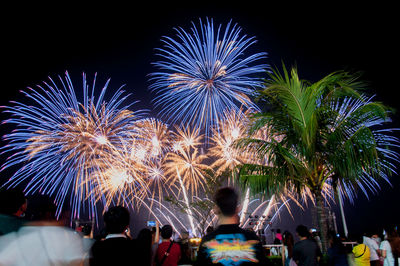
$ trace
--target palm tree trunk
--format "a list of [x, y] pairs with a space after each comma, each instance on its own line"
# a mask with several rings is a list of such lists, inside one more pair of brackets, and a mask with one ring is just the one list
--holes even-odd
[[317, 191], [315, 194], [316, 200], [316, 206], [317, 216], [320, 232], [320, 236], [322, 248], [321, 252], [326, 253], [327, 251], [328, 246], [327, 241], [327, 234], [328, 236], [327, 227], [327, 222], [326, 224], [327, 219], [325, 210], [324, 206], [324, 202], [322, 196], [321, 191]]

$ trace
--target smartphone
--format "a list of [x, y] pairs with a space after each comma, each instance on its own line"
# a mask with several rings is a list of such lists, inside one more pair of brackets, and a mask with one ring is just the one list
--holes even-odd
[[312, 232], [316, 232], [318, 230], [314, 229], [311, 229]]
[[154, 221], [147, 221], [147, 226], [153, 226], [151, 227], [156, 226], [156, 222]]

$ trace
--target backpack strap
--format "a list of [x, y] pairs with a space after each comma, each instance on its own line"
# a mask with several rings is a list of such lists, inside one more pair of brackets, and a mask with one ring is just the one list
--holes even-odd
[[170, 244], [166, 252], [165, 252], [163, 257], [162, 260], [161, 260], [159, 265], [162, 265], [167, 257], [169, 256], [169, 252], [174, 242], [174, 240], [173, 242], [171, 239]]
[[367, 245], [363, 244], [364, 246], [364, 250], [362, 254], [358, 256], [355, 256], [355, 258], [358, 258], [363, 256], [366, 250], [366, 246]]

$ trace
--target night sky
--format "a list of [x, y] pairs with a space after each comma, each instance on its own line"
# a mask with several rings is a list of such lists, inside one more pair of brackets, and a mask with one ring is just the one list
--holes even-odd
[[[197, 6], [190, 7], [171, 2], [167, 5], [160, 5], [154, 2], [134, 6], [110, 4], [74, 5], [68, 3], [45, 6], [15, 4], [2, 7], [1, 26], [2, 60], [3, 64], [0, 105], [7, 105], [9, 101], [22, 99], [20, 90], [40, 83], [49, 76], [54, 77], [68, 71], [75, 84], [80, 84], [82, 72], [86, 72], [90, 81], [97, 71], [99, 87], [106, 79], [111, 78], [110, 88], [117, 88], [124, 84], [127, 91], [133, 93], [130, 99], [141, 101], [134, 106], [138, 109], [147, 109], [156, 116], [150, 100], [155, 96], [148, 91], [148, 76], [154, 69], [150, 64], [157, 59], [154, 49], [161, 46], [160, 37], [175, 35], [174, 26], [189, 30], [192, 21], [198, 25], [199, 19], [212, 18], [215, 24], [226, 24], [231, 20], [242, 28], [242, 33], [259, 40], [248, 52], [268, 52], [268, 57], [264, 62], [273, 66], [280, 66], [282, 61], [288, 66], [297, 65], [301, 78], [316, 81], [335, 70], [362, 71], [362, 79], [370, 84], [370, 94], [376, 94], [376, 99], [399, 110], [400, 104], [395, 94], [398, 89], [397, 70], [398, 44], [395, 40], [398, 30], [394, 7], [368, 4], [352, 6], [335, 1], [323, 6], [308, 5], [304, 6], [289, 3], [259, 5], [259, 2], [244, 1], [236, 4], [216, 4], [199, 1]], [[371, 195], [369, 200], [361, 194], [354, 204], [344, 203], [350, 231], [369, 226], [399, 223], [400, 182], [396, 175], [392, 179], [393, 187], [383, 183], [380, 195]], [[304, 212], [296, 211], [299, 218], [295, 221], [283, 214], [276, 227], [284, 228], [304, 220]], [[393, 126], [399, 127], [399, 115], [395, 114]], [[3, 135], [8, 130], [2, 126], [0, 131]]]

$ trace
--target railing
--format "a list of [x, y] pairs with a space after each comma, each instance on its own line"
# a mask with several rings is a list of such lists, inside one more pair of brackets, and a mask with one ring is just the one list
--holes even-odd
[[268, 251], [269, 255], [271, 255], [282, 256], [283, 250], [283, 244], [265, 244], [267, 245], [263, 245], [263, 249], [264, 248]]
[[341, 243], [345, 246], [350, 245], [353, 247], [355, 245], [357, 245], [357, 242], [343, 242]]

